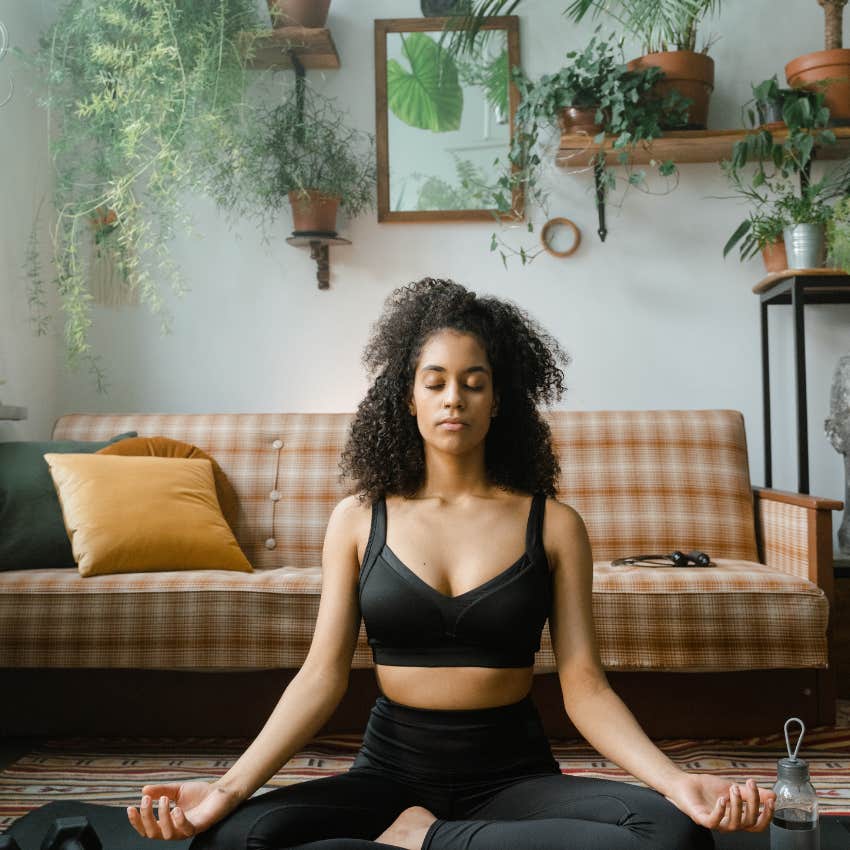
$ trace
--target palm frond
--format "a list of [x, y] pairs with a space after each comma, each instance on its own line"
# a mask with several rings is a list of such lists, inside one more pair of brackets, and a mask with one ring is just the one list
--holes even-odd
[[579, 21], [590, 11], [595, 17], [602, 13], [610, 15], [634, 36], [640, 40], [649, 51], [670, 46], [680, 49], [694, 49], [697, 22], [720, 7], [720, 0], [572, 0], [565, 13], [575, 21]]
[[510, 15], [523, 0], [475, 0], [468, 14], [455, 16], [450, 19], [439, 41], [449, 52], [459, 55], [471, 52], [476, 45], [476, 40], [480, 44], [479, 34], [483, 25], [491, 18], [501, 15]]

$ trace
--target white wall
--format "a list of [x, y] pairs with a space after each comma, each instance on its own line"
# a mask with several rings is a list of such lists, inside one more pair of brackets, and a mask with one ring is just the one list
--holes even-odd
[[[746, 417], [753, 483], [764, 483], [758, 300], [750, 289], [764, 274], [760, 258], [741, 265], [734, 255], [724, 261], [720, 249], [745, 212], [733, 201], [711, 199], [728, 191], [718, 165], [683, 165], [679, 188], [663, 198], [631, 193], [620, 210], [608, 208], [608, 241], [600, 243], [589, 175], [571, 176], [551, 168], [557, 182], [550, 213], [572, 218], [584, 233], [580, 250], [567, 261], [541, 256], [525, 269], [515, 262], [507, 270], [489, 249], [490, 223], [378, 224], [374, 212], [342, 226], [352, 245], [331, 251], [331, 289], [320, 292], [308, 251], [284, 244], [291, 226], [288, 216], [279, 221], [280, 241], [268, 248], [251, 225], [232, 233], [209, 201], [191, 201], [203, 239], [181, 238], [173, 250], [193, 289], [179, 302], [170, 299], [175, 318], [173, 335], [160, 337], [156, 320], [140, 308], [97, 308], [94, 341], [105, 357], [112, 385], [108, 396], [98, 396], [88, 375], [60, 375], [58, 411], [334, 411], [354, 409], [368, 386], [359, 355], [386, 296], [395, 287], [423, 276], [449, 276], [479, 292], [513, 299], [542, 321], [574, 357], [562, 406], [573, 409], [628, 408], [736, 408]], [[728, 3], [703, 31], [721, 35], [712, 49], [717, 74], [708, 125], [714, 128], [740, 127], [739, 105], [749, 97], [749, 84], [777, 72], [783, 82], [785, 61], [823, 46], [823, 16], [814, 0], [749, 0]], [[355, 125], [374, 132], [373, 18], [420, 16], [417, 0], [333, 0], [329, 23], [343, 63], [339, 71], [307, 73], [324, 91], [348, 103]], [[850, 305], [810, 307], [807, 313], [811, 493], [843, 498], [843, 464], [822, 433], [836, 358], [850, 349]], [[790, 310], [776, 306], [771, 319], [774, 428], [774, 487], [796, 490], [792, 338]], [[526, 0], [519, 9], [522, 64], [533, 77], [557, 69], [566, 51], [585, 45], [595, 24], [573, 25], [561, 16], [565, 2]], [[32, 151], [4, 143], [4, 171], [32, 170]], [[49, 359], [49, 344], [40, 339], [30, 347], [25, 332], [14, 323], [16, 344], [4, 350], [27, 346], [27, 359]], [[30, 209], [33, 192], [19, 181], [14, 209]], [[519, 244], [524, 234], [517, 230], [505, 237]], [[18, 381], [31, 384], [33, 366]], [[21, 235], [3, 245], [17, 248]]]
[[[20, 422], [0, 422], [0, 440], [48, 438], [59, 409], [58, 388], [60, 380], [56, 359], [58, 346], [55, 334], [37, 339], [30, 330], [30, 313], [23, 264], [32, 221], [40, 201], [44, 198], [41, 215], [42, 222], [48, 221], [52, 213], [45, 116], [31, 93], [33, 80], [10, 50], [0, 65], [0, 102], [7, 97], [11, 79], [14, 86], [12, 99], [0, 111], [0, 301], [0, 378], [7, 381], [0, 388], [0, 398], [5, 404], [28, 407], [28, 419]], [[0, 18], [8, 32], [10, 44], [29, 50], [35, 47], [38, 34], [49, 24], [54, 13], [51, 3], [47, 10], [42, 3], [19, 0], [0, 0]], [[46, 274], [50, 274], [46, 238], [43, 228], [40, 246]]]

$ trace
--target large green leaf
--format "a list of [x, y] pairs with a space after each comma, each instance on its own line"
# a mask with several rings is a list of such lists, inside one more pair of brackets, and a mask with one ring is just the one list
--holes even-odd
[[411, 72], [406, 72], [396, 60], [389, 60], [387, 64], [387, 90], [388, 106], [399, 119], [411, 126], [440, 133], [459, 129], [463, 105], [463, 92], [458, 80], [458, 73], [453, 58], [445, 49], [441, 49], [433, 39], [423, 33], [412, 33], [406, 37], [402, 37], [402, 49], [411, 66]]

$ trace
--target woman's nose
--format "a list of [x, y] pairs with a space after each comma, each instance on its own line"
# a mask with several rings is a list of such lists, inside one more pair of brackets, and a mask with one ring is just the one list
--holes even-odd
[[444, 406], [451, 407], [462, 402], [462, 395], [457, 384], [449, 382], [447, 385], [444, 400]]

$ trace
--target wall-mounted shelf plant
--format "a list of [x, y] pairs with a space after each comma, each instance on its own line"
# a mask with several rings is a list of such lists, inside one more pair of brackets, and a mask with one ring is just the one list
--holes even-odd
[[[520, 185], [528, 205], [545, 209], [548, 187], [540, 178], [546, 131], [557, 127], [570, 138], [576, 137], [581, 161], [570, 163], [593, 168], [599, 224], [597, 232], [602, 241], [606, 239], [605, 207], [607, 198], [617, 185], [615, 176], [609, 165], [621, 164], [628, 167], [627, 188], [646, 184], [644, 169], [631, 170], [634, 153], [640, 153], [643, 145], [662, 136], [662, 125], [685, 126], [688, 102], [674, 90], [662, 97], [650, 96], [663, 75], [659, 68], [652, 66], [630, 71], [623, 61], [623, 38], [615, 34], [599, 35], [598, 27], [589, 43], [580, 51], [568, 51], [564, 67], [533, 81], [517, 68], [513, 74], [521, 96], [516, 115], [517, 131], [512, 139], [510, 157], [512, 172], [499, 182], [505, 189]], [[665, 178], [675, 176], [675, 164], [666, 161], [659, 164], [658, 171]]]
[[237, 219], [256, 218], [268, 236], [268, 227], [275, 224], [282, 209], [290, 208], [295, 228], [286, 242], [292, 246], [311, 247], [311, 256], [317, 263], [318, 288], [329, 289], [329, 245], [352, 244], [339, 236], [336, 228], [337, 208], [341, 207], [350, 217], [374, 206], [376, 178], [374, 137], [350, 126], [346, 114], [336, 102], [307, 85], [304, 68], [295, 57], [295, 83], [277, 106], [252, 105], [231, 156], [222, 162], [216, 175], [215, 201]]

